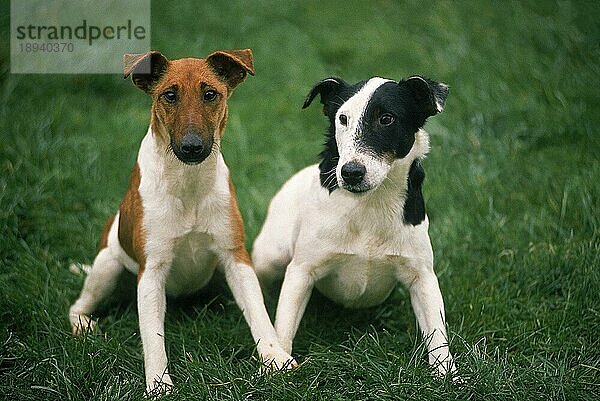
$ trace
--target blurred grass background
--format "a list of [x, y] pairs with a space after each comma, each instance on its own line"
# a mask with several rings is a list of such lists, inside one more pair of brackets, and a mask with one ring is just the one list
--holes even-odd
[[[593, 1], [445, 2], [348, 1], [152, 2], [152, 47], [170, 58], [206, 55], [217, 49], [252, 48], [257, 72], [239, 87], [230, 101], [230, 117], [222, 149], [235, 182], [250, 245], [260, 229], [269, 199], [292, 173], [317, 161], [326, 125], [318, 107], [300, 110], [305, 95], [317, 80], [334, 74], [352, 82], [376, 75], [396, 79], [419, 73], [451, 85], [445, 112], [428, 122], [432, 148], [426, 166], [425, 193], [438, 274], [446, 304], [452, 348], [465, 381], [461, 387], [430, 376], [407, 292], [401, 287], [381, 306], [362, 311], [347, 311], [314, 294], [295, 341], [295, 354], [304, 365], [288, 374], [259, 377], [250, 333], [226, 286], [217, 278], [215, 286], [194, 298], [170, 302], [166, 323], [167, 346], [177, 391], [167, 399], [448, 400], [588, 400], [600, 391], [600, 270], [600, 140], [599, 136], [600, 6]], [[128, 176], [149, 120], [149, 98], [116, 75], [10, 75], [9, 60], [9, 6], [3, 1], [0, 14], [0, 399], [89, 400], [139, 400], [143, 390], [143, 368], [135, 305], [128, 301], [110, 307], [100, 317], [101, 334], [72, 339], [66, 315], [84, 279], [67, 271], [70, 261], [92, 261], [103, 222], [116, 208], [128, 184]], [[276, 295], [267, 294], [269, 310], [274, 311]]]

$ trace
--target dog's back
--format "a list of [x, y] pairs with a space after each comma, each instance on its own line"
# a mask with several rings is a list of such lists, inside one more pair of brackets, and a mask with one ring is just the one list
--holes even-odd
[[254, 241], [252, 257], [256, 273], [262, 283], [270, 284], [275, 280], [283, 278], [284, 272], [292, 257], [297, 234], [299, 219], [310, 194], [310, 189], [319, 189], [318, 177], [319, 171], [317, 166], [313, 165], [302, 170], [288, 180], [271, 201], [267, 214], [267, 218], [260, 233]]

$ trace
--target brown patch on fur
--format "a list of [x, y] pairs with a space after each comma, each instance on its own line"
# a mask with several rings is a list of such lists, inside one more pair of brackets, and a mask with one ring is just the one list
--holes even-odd
[[154, 85], [158, 82], [165, 71], [169, 61], [159, 52], [155, 51], [151, 51], [144, 54], [126, 54], [123, 56], [124, 68], [124, 79], [131, 75], [133, 83], [144, 91], [150, 93]]
[[145, 234], [143, 226], [143, 209], [141, 197], [139, 193], [139, 188], [141, 176], [137, 161], [131, 173], [129, 188], [120, 205], [120, 214], [118, 236], [120, 244], [126, 254], [139, 264], [138, 281], [144, 271], [146, 259], [144, 248], [145, 244]]
[[213, 69], [227, 84], [230, 88], [234, 88], [245, 79], [248, 73], [254, 76], [255, 72], [253, 61], [253, 55], [251, 49], [246, 49], [242, 50], [225, 50], [215, 52], [208, 56], [206, 60]]
[[108, 246], [108, 236], [113, 223], [115, 218], [115, 215], [113, 215], [109, 217], [104, 226], [99, 244], [98, 249], [98, 251], [102, 250]]
[[232, 230], [233, 255], [236, 262], [245, 264], [251, 266], [252, 263], [249, 255], [246, 249], [244, 239], [244, 228], [242, 216], [239, 210], [234, 187], [230, 177], [229, 179], [230, 201], [230, 222]]

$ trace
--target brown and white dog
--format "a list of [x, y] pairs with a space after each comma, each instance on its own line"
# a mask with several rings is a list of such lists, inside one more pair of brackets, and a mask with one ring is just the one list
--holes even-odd
[[283, 350], [265, 308], [260, 287], [244, 244], [244, 228], [228, 169], [220, 152], [220, 143], [227, 120], [228, 110], [227, 101], [235, 87], [245, 79], [247, 73], [254, 74], [252, 51], [248, 49], [212, 52], [206, 59], [188, 58], [168, 61], [159, 51], [124, 56], [124, 79], [131, 75], [134, 83], [152, 97], [151, 120], [149, 129], [143, 140], [131, 176], [129, 188], [116, 215], [107, 221], [100, 243], [100, 250], [88, 272], [80, 297], [70, 308], [69, 316], [75, 335], [93, 329], [95, 322], [90, 316], [100, 302], [111, 294], [121, 273], [126, 269], [137, 275], [137, 295], [140, 332], [143, 347], [147, 393], [159, 393], [169, 389], [172, 384], [168, 371], [164, 339], [164, 318], [166, 307], [166, 295], [174, 296], [191, 294], [207, 284], [217, 268], [223, 273], [237, 303], [243, 311], [263, 363], [276, 369], [296, 364], [288, 353]]

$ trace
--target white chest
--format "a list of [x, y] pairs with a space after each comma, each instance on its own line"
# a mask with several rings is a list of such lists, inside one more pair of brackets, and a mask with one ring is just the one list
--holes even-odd
[[322, 249], [320, 263], [312, 269], [313, 276], [317, 278], [316, 286], [318, 290], [333, 300], [347, 307], [357, 308], [373, 306], [381, 303], [388, 297], [399, 281], [410, 282], [415, 273], [412, 261], [416, 258], [430, 258], [430, 248], [425, 225], [421, 227], [410, 227], [373, 215], [367, 218], [339, 220], [337, 226], [318, 229], [319, 244], [313, 242], [311, 249]]
[[353, 254], [338, 254], [326, 261], [322, 267], [328, 273], [316, 282], [317, 289], [331, 299], [347, 307], [355, 308], [370, 307], [381, 303], [389, 296], [397, 282], [395, 275], [396, 266], [388, 258], [375, 258]]
[[172, 296], [186, 295], [194, 292], [205, 286], [214, 274], [218, 261], [216, 250], [219, 242], [228, 236], [225, 229], [224, 213], [221, 209], [227, 206], [211, 197], [207, 197], [195, 204], [174, 199], [162, 202], [162, 208], [158, 205], [154, 205], [153, 214], [148, 216], [148, 245], [158, 252], [158, 258], [164, 258], [165, 263], [169, 265], [166, 287], [167, 293]]
[[169, 295], [185, 295], [196, 291], [206, 285], [211, 278], [217, 265], [220, 249], [229, 249], [232, 236], [229, 215], [231, 196], [229, 188], [229, 172], [220, 152], [214, 152], [199, 165], [185, 165], [166, 153], [157, 143], [150, 129], [142, 143], [138, 157], [140, 176], [139, 194], [142, 200], [143, 224], [145, 239], [146, 268], [164, 268], [167, 272], [166, 290]]
[[173, 240], [173, 257], [167, 280], [166, 287], [167, 293], [172, 296], [186, 295], [194, 292], [200, 289], [206, 285], [213, 275], [217, 265], [217, 258], [215, 254], [212, 250], [214, 240], [209, 234], [197, 232], [192, 232]]

